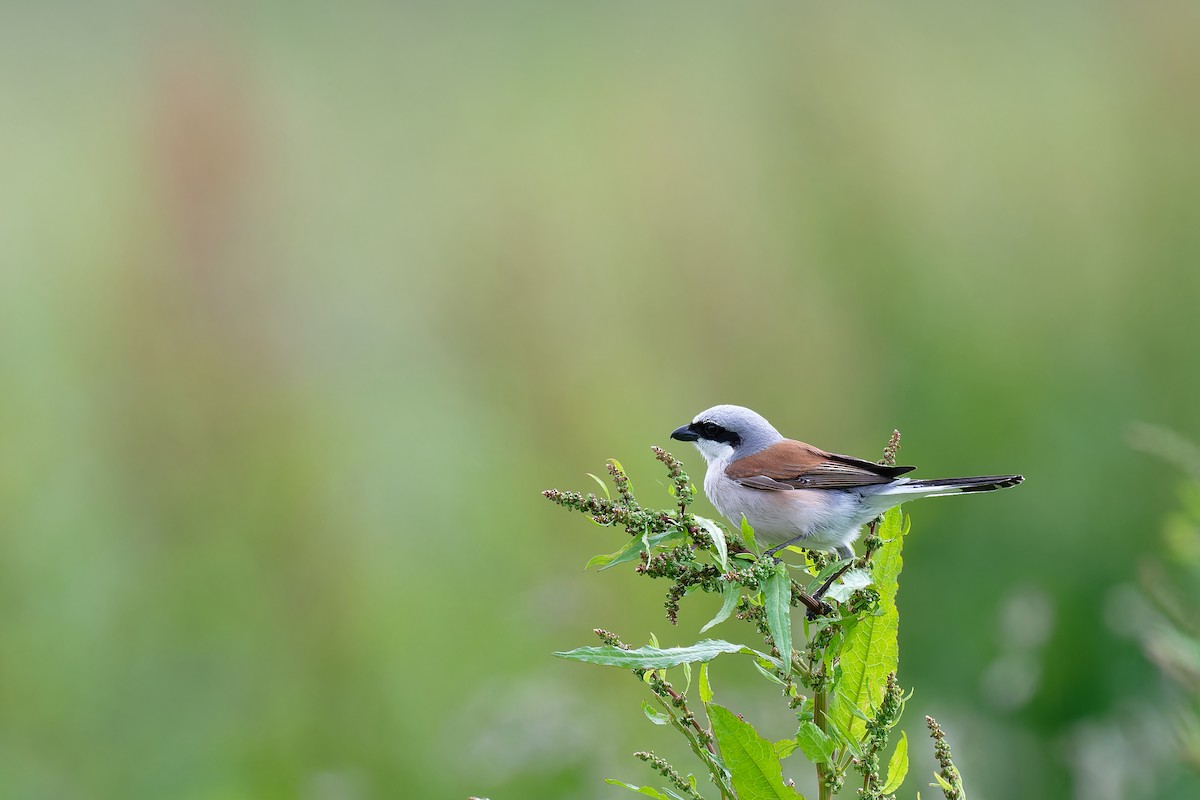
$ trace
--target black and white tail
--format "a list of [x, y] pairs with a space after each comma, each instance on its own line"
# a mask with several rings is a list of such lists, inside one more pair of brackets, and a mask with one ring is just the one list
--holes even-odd
[[1016, 486], [1025, 480], [1022, 475], [1000, 475], [957, 478], [908, 480], [894, 484], [885, 492], [889, 495], [910, 494], [920, 497], [931, 497], [973, 492], [983, 492]]

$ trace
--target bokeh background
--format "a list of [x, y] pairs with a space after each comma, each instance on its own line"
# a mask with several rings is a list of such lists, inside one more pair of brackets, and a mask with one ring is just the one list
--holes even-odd
[[[646, 501], [667, 497], [648, 446], [716, 402], [750, 404], [789, 434], [837, 451], [872, 456], [901, 428], [902, 458], [928, 476], [1023, 470], [1028, 483], [1009, 493], [916, 504], [901, 595], [902, 682], [916, 690], [905, 721], [917, 760], [906, 796], [930, 795], [926, 712], [946, 726], [973, 799], [1188, 797], [1198, 782], [1172, 758], [1172, 694], [1136, 644], [1136, 572], [1176, 500], [1177, 472], [1129, 446], [1128, 426], [1142, 420], [1200, 438], [1200, 103], [1200, 13], [1188, 2], [874, 6], [804, 3], [722, 9], [640, 4], [168, 4], [5, 4], [0, 16], [0, 790], [2, 798], [598, 798], [622, 795], [600, 779], [656, 780], [631, 751], [685, 755], [638, 710], [639, 688], [626, 674], [552, 659], [550, 651], [593, 643], [593, 626], [676, 645], [693, 641], [717, 604], [697, 597], [673, 630], [661, 615], [661, 587], [623, 570], [582, 573], [585, 559], [623, 540], [543, 501], [542, 488], [587, 488], [607, 457], [621, 458]], [[717, 696], [778, 738], [790, 720], [745, 665], [716, 663]], [[698, 478], [699, 455], [679, 449]]]

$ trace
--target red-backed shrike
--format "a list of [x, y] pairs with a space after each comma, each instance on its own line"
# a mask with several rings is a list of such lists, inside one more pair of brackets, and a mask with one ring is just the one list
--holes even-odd
[[902, 502], [925, 497], [994, 490], [1014, 486], [1024, 481], [1020, 474], [921, 480], [899, 477], [916, 468], [909, 466], [886, 466], [866, 460], [830, 453], [799, 441], [784, 438], [768, 421], [752, 410], [737, 405], [719, 405], [698, 414], [692, 422], [673, 431], [672, 439], [693, 442], [708, 464], [703, 490], [714, 506], [736, 526], [744, 517], [755, 530], [756, 540], [772, 545], [769, 555], [790, 545], [816, 550], [835, 551], [842, 560], [854, 557], [851, 545], [859, 536], [861, 526]]

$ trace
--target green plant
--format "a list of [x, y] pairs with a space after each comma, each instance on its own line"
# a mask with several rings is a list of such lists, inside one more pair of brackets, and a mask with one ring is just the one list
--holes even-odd
[[1134, 446], [1173, 464], [1187, 476], [1179, 488], [1179, 508], [1168, 515], [1163, 530], [1158, 554], [1144, 558], [1138, 568], [1142, 594], [1148, 601], [1148, 613], [1135, 629], [1146, 655], [1174, 685], [1172, 717], [1174, 722], [1180, 761], [1194, 771], [1200, 772], [1200, 447], [1167, 429], [1144, 424], [1132, 428], [1131, 436]]
[[[902, 735], [883, 764], [893, 730], [909, 697], [897, 682], [899, 617], [896, 599], [908, 518], [895, 508], [868, 527], [864, 554], [845, 572], [824, 553], [803, 551], [804, 562], [797, 566], [759, 557], [752, 529], [744, 522], [737, 536], [730, 536], [719, 524], [689, 512], [696, 491], [679, 460], [656, 446], [654, 455], [668, 469], [673, 508], [646, 508], [637, 501], [625, 469], [614, 459], [607, 464], [613, 487], [593, 474], [604, 496], [548, 489], [543, 495], [561, 506], [584, 513], [599, 525], [622, 527], [631, 537], [623, 547], [588, 561], [602, 570], [633, 562], [639, 575], [670, 581], [664, 605], [669, 622], [676, 624], [681, 599], [698, 591], [722, 596], [721, 608], [701, 633], [733, 617], [750, 625], [764, 640], [762, 649], [720, 639], [704, 639], [688, 646], [663, 648], [653, 636], [648, 645], [634, 648], [606, 629], [594, 630], [602, 644], [554, 654], [565, 659], [629, 669], [647, 687], [650, 698], [641, 705], [650, 722], [674, 728], [687, 742], [707, 776], [706, 790], [714, 789], [722, 800], [773, 800], [802, 797], [783, 776], [782, 761], [799, 754], [815, 769], [818, 797], [823, 800], [851, 787], [861, 799], [892, 798], [906, 777], [909, 765], [907, 741]], [[779, 742], [765, 739], [748, 720], [716, 702], [708, 664], [721, 655], [747, 657], [797, 717], [796, 734]], [[662, 800], [702, 800], [700, 781], [651, 751], [635, 753], [666, 781], [658, 788], [609, 779], [610, 783]], [[940, 728], [929, 719], [942, 771], [934, 777], [950, 800], [966, 797]], [[807, 612], [802, 622], [803, 642], [794, 643], [791, 609], [802, 605]], [[885, 453], [885, 463], [893, 463], [900, 434], [894, 433]], [[689, 695], [694, 678], [699, 707]]]

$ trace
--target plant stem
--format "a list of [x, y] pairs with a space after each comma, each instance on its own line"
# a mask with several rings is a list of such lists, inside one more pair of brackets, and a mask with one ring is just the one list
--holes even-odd
[[726, 777], [724, 768], [717, 759], [715, 749], [711, 743], [704, 744], [692, 729], [679, 718], [677, 709], [655, 693], [654, 698], [667, 713], [670, 718], [672, 726], [685, 736], [695, 755], [708, 767], [713, 780], [721, 794], [722, 800], [735, 800], [736, 796]]
[[[822, 681], [821, 687], [814, 692], [813, 704], [814, 716], [814, 723], [823, 733], [827, 733], [828, 723], [827, 717], [828, 699], [827, 692]], [[821, 764], [816, 765], [818, 784], [818, 793], [819, 800], [832, 800], [832, 790], [827, 780], [826, 767]]]
[[[713, 755], [717, 754], [716, 748], [712, 742], [709, 733], [703, 729], [692, 714], [691, 727], [694, 729], [698, 739], [703, 739], [708, 741], [707, 748]], [[687, 713], [691, 713], [686, 705], [686, 698], [675, 691], [668, 685], [664, 684], [663, 687], [676, 703], [676, 707]], [[674, 713], [660, 696], [659, 701], [674, 717]]]

